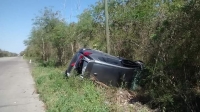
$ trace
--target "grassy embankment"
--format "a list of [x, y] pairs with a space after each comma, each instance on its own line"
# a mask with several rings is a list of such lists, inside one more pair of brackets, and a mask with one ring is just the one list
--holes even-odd
[[64, 77], [62, 72], [64, 71], [59, 68], [47, 67], [38, 66], [34, 66], [32, 72], [34, 79], [36, 83], [37, 93], [40, 94], [40, 97], [45, 104], [46, 110], [48, 112], [110, 112], [108, 111], [122, 112], [126, 111], [130, 112], [145, 112], [150, 111], [147, 107], [142, 105], [139, 103], [135, 103], [134, 105], [130, 105], [126, 102], [128, 98], [133, 97], [128, 93], [122, 89], [110, 88], [106, 88], [93, 83], [95, 82], [86, 79], [82, 79], [78, 77], [72, 77], [68, 79]]

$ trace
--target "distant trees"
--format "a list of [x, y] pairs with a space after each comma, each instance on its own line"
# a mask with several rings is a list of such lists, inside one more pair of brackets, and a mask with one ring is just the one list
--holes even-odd
[[13, 53], [8, 51], [2, 50], [0, 48], [0, 57], [7, 57], [18, 56], [18, 54], [17, 53]]
[[[200, 33], [200, 2], [197, 0], [177, 0], [175, 1], [169, 0], [108, 0], [109, 14], [110, 39], [111, 47], [111, 54], [134, 60], [140, 60], [144, 61], [148, 72], [144, 73], [145, 77], [141, 79], [139, 83], [143, 86], [145, 95], [150, 96], [151, 100], [149, 103], [152, 107], [156, 107], [162, 110], [171, 111], [177, 110], [184, 111], [200, 111], [200, 94], [199, 90], [200, 86], [200, 37], [199, 39]], [[105, 21], [104, 10], [104, 4], [103, 0], [99, 0], [96, 4], [87, 9], [81, 14], [78, 16], [79, 20], [77, 23], [68, 23], [64, 21], [59, 12], [55, 12], [51, 9], [45, 8], [39, 17], [34, 18], [34, 25], [30, 36], [24, 43], [28, 46], [24, 52], [27, 56], [35, 57], [39, 60], [41, 60], [46, 63], [51, 62], [58, 63], [62, 65], [67, 63], [68, 61], [77, 50], [82, 47], [98, 49], [98, 50], [106, 51]]]

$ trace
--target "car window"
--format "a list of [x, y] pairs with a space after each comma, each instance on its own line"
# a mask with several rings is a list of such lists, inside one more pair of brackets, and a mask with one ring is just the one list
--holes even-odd
[[132, 61], [128, 60], [125, 60], [125, 59], [121, 61], [122, 65], [126, 67], [138, 67], [141, 66], [136, 63]]
[[117, 65], [121, 65], [120, 64], [119, 60], [114, 59], [106, 57], [99, 57], [98, 59], [101, 61], [111, 64]]

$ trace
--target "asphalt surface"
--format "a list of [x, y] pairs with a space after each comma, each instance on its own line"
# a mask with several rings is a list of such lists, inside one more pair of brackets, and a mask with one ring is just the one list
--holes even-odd
[[35, 91], [34, 82], [27, 62], [21, 57], [7, 57], [3, 58], [0, 58], [0, 112], [44, 112], [44, 107], [42, 101], [39, 100], [39, 96]]

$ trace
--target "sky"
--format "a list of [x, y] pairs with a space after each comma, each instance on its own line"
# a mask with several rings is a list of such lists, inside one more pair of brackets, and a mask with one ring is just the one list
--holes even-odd
[[28, 39], [29, 36], [32, 28], [33, 27], [33, 23], [32, 19], [36, 18], [35, 17], [40, 15], [40, 11], [41, 11], [46, 7], [51, 7], [55, 11], [61, 11], [62, 17], [64, 17], [68, 23], [71, 22], [77, 22], [78, 20], [77, 15], [81, 14], [82, 13], [84, 9], [89, 8], [90, 6], [95, 4], [98, 0], [0, 0], [0, 49], [5, 50], [10, 52], [19, 53], [25, 49], [26, 47], [23, 42], [24, 40]]

